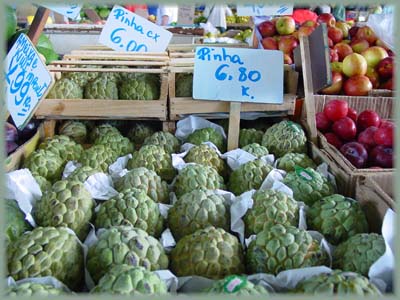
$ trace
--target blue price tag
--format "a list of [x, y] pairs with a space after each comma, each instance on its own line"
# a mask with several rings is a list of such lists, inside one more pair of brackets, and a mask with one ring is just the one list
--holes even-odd
[[214, 100], [265, 103], [283, 103], [283, 54], [281, 51], [269, 50], [247, 49], [218, 47], [197, 47], [196, 49], [193, 82], [193, 98], [201, 100]]
[[245, 4], [243, 5], [238, 5], [237, 8], [237, 15], [240, 16], [264, 16], [287, 15], [291, 15], [293, 12], [293, 4], [284, 4], [278, 5], [272, 6], [274, 5], [254, 4]]
[[7, 103], [7, 107], [12, 117], [14, 122], [19, 129], [22, 129], [30, 119], [39, 102], [46, 94], [53, 81], [51, 76], [45, 65], [40, 58], [36, 50], [29, 39], [25, 34], [21, 34], [10, 50], [5, 60], [6, 97]]
[[79, 16], [81, 9], [82, 5], [75, 4], [69, 5], [56, 5], [58, 4], [51, 5], [47, 5], [43, 4], [42, 6], [46, 7], [55, 12], [74, 20], [75, 19]]

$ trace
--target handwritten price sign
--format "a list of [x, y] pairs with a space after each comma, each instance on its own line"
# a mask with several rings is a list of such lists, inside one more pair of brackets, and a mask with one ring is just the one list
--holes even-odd
[[75, 4], [76, 5], [47, 5], [43, 4], [42, 6], [46, 7], [53, 11], [58, 13], [71, 19], [76, 19], [80, 13], [81, 7], [83, 6], [79, 5]]
[[285, 15], [291, 15], [293, 12], [293, 5], [283, 4], [282, 5], [270, 6], [262, 4], [247, 4], [243, 5], [238, 5], [237, 8], [237, 15], [240, 16], [264, 16]]
[[102, 31], [98, 42], [117, 51], [134, 52], [163, 52], [167, 47], [172, 37], [172, 33], [153, 23], [121, 7], [116, 5], [111, 12]]
[[6, 58], [5, 63], [6, 95], [7, 106], [15, 124], [21, 130], [29, 120], [40, 101], [45, 95], [52, 83], [52, 78], [45, 65], [40, 58], [34, 47], [29, 39], [25, 34], [21, 34], [9, 52]]
[[193, 82], [193, 98], [203, 100], [214, 100], [265, 103], [283, 103], [283, 54], [281, 51], [269, 50], [247, 49], [216, 47], [197, 47], [196, 49]]

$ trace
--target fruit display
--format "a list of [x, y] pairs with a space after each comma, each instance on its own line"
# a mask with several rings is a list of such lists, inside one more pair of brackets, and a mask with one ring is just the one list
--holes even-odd
[[227, 171], [227, 168], [224, 160], [220, 157], [215, 149], [206, 144], [200, 144], [200, 145], [192, 147], [187, 154], [184, 159], [186, 163], [195, 163], [211, 167], [218, 171], [221, 176], [225, 175]]
[[246, 295], [268, 295], [268, 290], [260, 284], [254, 284], [248, 280], [243, 276], [232, 275], [220, 280], [216, 281], [211, 287], [206, 289], [205, 292], [219, 294], [225, 294]]
[[376, 111], [369, 109], [358, 112], [348, 106], [348, 101], [336, 99], [326, 103], [322, 112], [317, 113], [316, 118], [316, 126], [319, 131], [323, 133], [327, 141], [340, 151], [347, 160], [356, 168], [372, 168], [376, 167], [383, 168], [393, 168], [394, 156], [393, 149], [395, 125], [392, 121], [382, 119]]
[[26, 282], [16, 285], [17, 286], [8, 287], [6, 291], [6, 295], [10, 297], [16, 297], [20, 296], [24, 297], [29, 296], [56, 296], [60, 295], [67, 294], [64, 290], [53, 286], [54, 285], [37, 283]]

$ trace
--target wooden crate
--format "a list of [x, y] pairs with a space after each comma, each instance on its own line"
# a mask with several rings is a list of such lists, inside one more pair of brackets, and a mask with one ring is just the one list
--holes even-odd
[[[170, 58], [169, 69], [169, 112], [170, 120], [178, 120], [182, 118], [186, 115], [192, 114], [227, 113], [230, 111], [230, 103], [222, 101], [207, 101], [195, 100], [191, 97], [177, 97], [175, 92], [176, 80], [176, 74], [181, 73], [193, 73], [194, 65], [194, 45], [180, 45], [171, 47], [170, 46], [169, 53]], [[284, 81], [285, 91], [283, 104], [266, 104], [242, 103], [241, 108], [241, 112], [283, 112], [287, 115], [293, 115], [295, 110], [295, 106], [298, 78], [298, 73], [290, 68], [289, 66], [285, 66], [285, 77]], [[222, 45], [214, 45], [217, 46], [224, 46]]]
[[[65, 56], [62, 61], [56, 61], [47, 67], [52, 74], [59, 74], [65, 72], [113, 72], [136, 73], [147, 73], [160, 74], [161, 85], [160, 90], [160, 98], [157, 100], [108, 100], [86, 99], [44, 99], [35, 113], [37, 118], [56, 119], [134, 119], [141, 120], [152, 119], [166, 121], [168, 112], [167, 106], [168, 88], [168, 76], [167, 72], [168, 56], [166, 53], [150, 53], [113, 52], [105, 50], [76, 50]], [[90, 68], [90, 66], [102, 66], [108, 68]], [[117, 68], [117, 66], [125, 66], [128, 68]]]

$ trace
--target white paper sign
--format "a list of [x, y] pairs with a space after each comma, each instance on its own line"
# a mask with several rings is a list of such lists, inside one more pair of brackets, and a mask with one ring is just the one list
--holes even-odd
[[195, 10], [195, 6], [193, 5], [179, 5], [178, 12], [177, 25], [193, 25]]
[[275, 50], [247, 49], [216, 47], [205, 47], [196, 47], [193, 84], [193, 98], [201, 100], [214, 100], [280, 104], [283, 103], [283, 52]]
[[24, 33], [20, 35], [7, 55], [5, 62], [6, 96], [8, 109], [14, 122], [19, 129], [23, 129], [30, 119], [38, 105], [40, 100], [45, 97], [46, 93], [53, 82], [50, 74], [45, 65], [40, 58], [35, 48], [28, 37]]
[[79, 16], [81, 9], [82, 5], [75, 4], [67, 5], [56, 5], [58, 4], [52, 5], [46, 5], [44, 4], [40, 6], [43, 6], [48, 8], [51, 10], [64, 16], [74, 20], [75, 19]]
[[104, 26], [98, 42], [117, 51], [132, 52], [163, 52], [167, 47], [172, 37], [172, 33], [138, 15], [131, 12], [120, 6], [115, 5], [109, 16], [105, 25]]
[[272, 6], [273, 5], [257, 4], [246, 4], [242, 5], [238, 5], [237, 8], [237, 15], [240, 16], [265, 16], [286, 15], [291, 15], [293, 12], [293, 4], [284, 4]]

